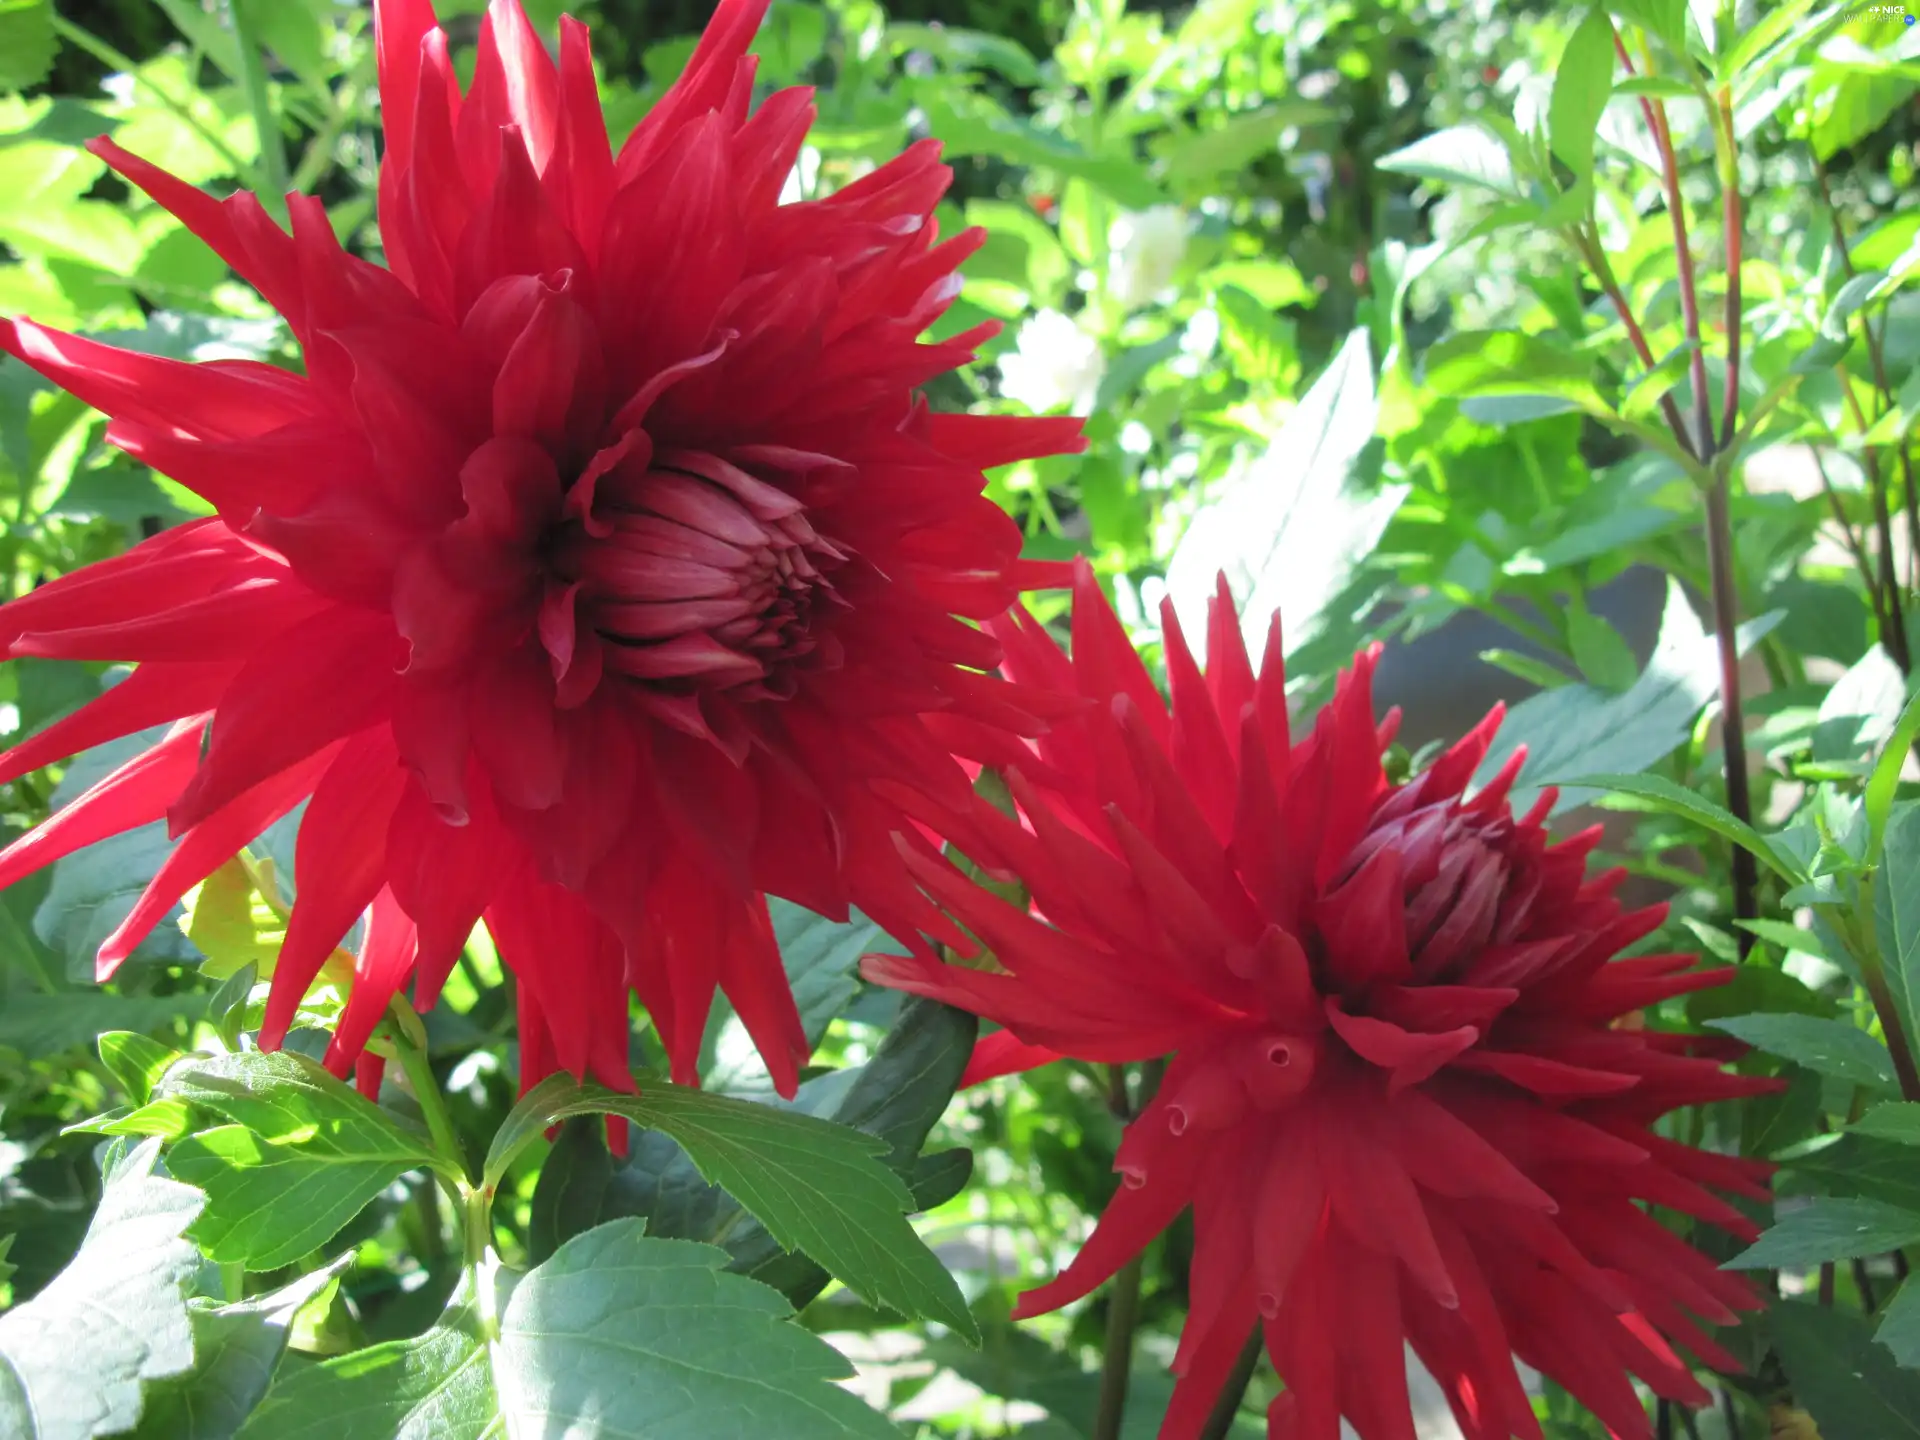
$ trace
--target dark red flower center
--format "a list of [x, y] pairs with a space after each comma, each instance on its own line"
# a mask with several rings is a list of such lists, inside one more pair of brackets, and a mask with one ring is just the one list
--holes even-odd
[[838, 646], [816, 623], [825, 610], [844, 606], [830, 579], [849, 556], [813, 528], [799, 499], [704, 451], [669, 451], [655, 456], [649, 467], [620, 466], [596, 484], [591, 521], [567, 523], [550, 551], [555, 575], [578, 588], [579, 618], [605, 641], [605, 668], [650, 684], [678, 690], [724, 689], [744, 699], [790, 697], [801, 665], [837, 665]]

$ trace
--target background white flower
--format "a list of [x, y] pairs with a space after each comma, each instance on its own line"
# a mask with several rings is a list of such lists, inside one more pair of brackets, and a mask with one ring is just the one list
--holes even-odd
[[1020, 325], [1016, 350], [1000, 360], [1001, 393], [1039, 413], [1068, 407], [1074, 414], [1090, 413], [1105, 370], [1105, 359], [1098, 340], [1063, 313], [1050, 309], [1040, 311]]
[[1108, 288], [1112, 297], [1128, 310], [1145, 304], [1170, 286], [1186, 248], [1188, 227], [1185, 214], [1176, 206], [1158, 205], [1141, 212], [1121, 216], [1110, 226]]

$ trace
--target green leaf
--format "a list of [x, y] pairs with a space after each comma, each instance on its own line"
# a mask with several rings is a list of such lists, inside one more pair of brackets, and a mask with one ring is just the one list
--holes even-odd
[[1685, 56], [1687, 52], [1687, 0], [1611, 0], [1606, 8], [1662, 40], [1676, 56]]
[[1293, 655], [1334, 618], [1334, 601], [1375, 547], [1409, 490], [1405, 485], [1380, 485], [1370, 490], [1355, 482], [1366, 469], [1378, 411], [1367, 331], [1353, 330], [1336, 356], [1309, 390], [1262, 457], [1201, 508], [1175, 548], [1167, 572], [1168, 590], [1190, 643], [1199, 646], [1206, 633], [1205, 615], [1220, 573], [1225, 572], [1250, 647], [1258, 653], [1275, 610], [1285, 614], [1288, 654]]
[[1165, 165], [1165, 172], [1183, 187], [1202, 185], [1225, 173], [1241, 171], [1264, 156], [1273, 154], [1280, 137], [1288, 129], [1314, 124], [1329, 118], [1331, 113], [1324, 105], [1297, 99], [1229, 117], [1223, 124], [1197, 131], [1173, 130], [1152, 145], [1153, 154]]
[[1909, 1146], [1854, 1133], [1845, 1133], [1806, 1153], [1790, 1155], [1783, 1161], [1798, 1186], [1837, 1196], [1877, 1201], [1913, 1212], [1920, 1212], [1920, 1167], [1915, 1167]]
[[1790, 1379], [1796, 1403], [1814, 1418], [1822, 1440], [1920, 1440], [1920, 1374], [1899, 1369], [1886, 1348], [1873, 1344], [1871, 1324], [1863, 1318], [1836, 1307], [1821, 1307], [1803, 1300], [1779, 1300], [1771, 1308], [1765, 1322], [1776, 1352]]
[[289, 1264], [321, 1246], [383, 1189], [407, 1171], [446, 1163], [422, 1140], [306, 1057], [284, 1051], [230, 1055], [173, 1069], [163, 1078], [158, 1095], [209, 1109], [233, 1122], [183, 1138], [168, 1153], [174, 1174], [207, 1190], [210, 1204], [192, 1233], [213, 1260], [264, 1270]]
[[1375, 162], [1380, 169], [1437, 182], [1481, 188], [1518, 199], [1524, 193], [1516, 181], [1508, 152], [1498, 139], [1476, 124], [1463, 124], [1433, 132]]
[[1897, 1363], [1909, 1370], [1920, 1370], [1920, 1279], [1910, 1275], [1883, 1313], [1874, 1339], [1892, 1353]]
[[1479, 659], [1541, 689], [1553, 689], [1571, 682], [1572, 677], [1548, 661], [1508, 649], [1496, 648], [1479, 652]]
[[299, 1370], [275, 1382], [239, 1431], [239, 1440], [484, 1440], [505, 1436], [489, 1366], [485, 1339], [469, 1279], [433, 1327], [418, 1338], [379, 1344]]
[[1631, 648], [1608, 621], [1581, 606], [1569, 608], [1566, 619], [1572, 657], [1588, 681], [1603, 689], [1619, 693], [1630, 689], [1638, 678], [1638, 667]]
[[1872, 1199], [1817, 1196], [1779, 1220], [1748, 1249], [1725, 1264], [1730, 1269], [1802, 1269], [1835, 1260], [1857, 1258], [1890, 1251], [1920, 1239], [1920, 1213]]
[[18, 1269], [8, 1258], [17, 1237], [11, 1233], [0, 1237], [0, 1285], [7, 1284]]
[[54, 9], [52, 0], [0, 0], [0, 92], [24, 90], [40, 83], [50, 73], [58, 48], [58, 40], [54, 28]]
[[617, 1114], [674, 1139], [708, 1183], [719, 1185], [761, 1223], [784, 1249], [801, 1251], [871, 1303], [936, 1320], [969, 1335], [976, 1330], [954, 1280], [923, 1244], [905, 1217], [914, 1200], [904, 1182], [876, 1158], [890, 1148], [886, 1142], [857, 1130], [760, 1104], [653, 1081], [639, 1095], [624, 1095], [556, 1074], [525, 1095], [496, 1134], [485, 1168], [485, 1185], [494, 1186], [521, 1147], [553, 1122], [577, 1114]]
[[[1822, 939], [1811, 930], [1786, 922], [1770, 920], [1737, 920], [1732, 923], [1773, 944], [1785, 952], [1798, 952], [1814, 956], [1840, 966], [1841, 961], [1829, 953]], [[1722, 811], [1729, 821], [1735, 818]]]
[[202, 1209], [203, 1196], [187, 1186], [153, 1174], [159, 1143], [149, 1140], [113, 1171], [77, 1256], [34, 1299], [0, 1316], [0, 1432], [13, 1440], [82, 1440], [131, 1430], [143, 1411], [143, 1384], [183, 1372], [193, 1363], [193, 1345], [184, 1292], [201, 1259], [181, 1233]]
[[225, 1306], [197, 1300], [190, 1305], [195, 1357], [192, 1371], [157, 1382], [148, 1392], [146, 1412], [130, 1440], [232, 1440], [266, 1393], [287, 1343], [295, 1315], [330, 1286], [353, 1259], [351, 1252], [329, 1267], [310, 1273], [269, 1294]]
[[1688, 819], [1749, 852], [1787, 881], [1797, 883], [1805, 879], [1804, 873], [1791, 857], [1734, 815], [1699, 794], [1658, 775], [1603, 774], [1582, 776], [1568, 780], [1570, 786], [1605, 790], [1651, 802], [1651, 808]]
[[136, 1105], [144, 1104], [151, 1096], [154, 1086], [169, 1067], [182, 1056], [180, 1051], [134, 1032], [116, 1031], [100, 1034], [97, 1043], [100, 1059]]
[[1847, 1021], [1794, 1014], [1768, 1014], [1764, 1013], [1714, 1020], [1711, 1025], [1766, 1052], [1852, 1084], [1893, 1088], [1896, 1082], [1892, 1061], [1885, 1045]]
[[1920, 1146], [1920, 1102], [1899, 1101], [1880, 1104], [1869, 1110], [1849, 1128], [1855, 1133], [1914, 1146]]
[[1544, 337], [1516, 330], [1460, 332], [1432, 347], [1425, 356], [1425, 382], [1438, 394], [1454, 397], [1491, 395], [1558, 396], [1583, 407], [1604, 408], [1592, 381], [1592, 360]]
[[1144, 209], [1167, 202], [1165, 194], [1129, 155], [1113, 153], [1093, 154], [1009, 111], [984, 92], [944, 81], [927, 81], [914, 88], [915, 99], [925, 115], [929, 131], [945, 143], [948, 156], [987, 155], [1013, 163], [1048, 169], [1085, 182], [1129, 209]]
[[937, 25], [889, 23], [886, 29], [886, 42], [897, 53], [920, 51], [930, 55], [951, 71], [993, 71], [1016, 86], [1029, 87], [1041, 84], [1041, 73], [1032, 55], [1016, 40], [983, 31]]
[[1909, 802], [1891, 808], [1884, 833], [1879, 866], [1873, 881], [1874, 935], [1890, 990], [1904, 1012], [1910, 1044], [1920, 1035], [1920, 804]]
[[500, 1312], [497, 1340], [488, 1345], [470, 1286], [459, 1293], [438, 1325], [419, 1339], [378, 1345], [301, 1371], [275, 1385], [240, 1435], [245, 1440], [480, 1440], [484, 1437], [565, 1435], [580, 1440], [743, 1440], [770, 1435], [785, 1440], [899, 1440], [893, 1425], [833, 1382], [852, 1373], [850, 1365], [825, 1343], [790, 1321], [790, 1306], [771, 1289], [722, 1271], [724, 1251], [690, 1242], [648, 1238], [640, 1222], [622, 1219], [571, 1239], [544, 1263], [518, 1279]]
[[[651, 1235], [723, 1244], [732, 1258], [731, 1269], [774, 1286], [798, 1307], [810, 1302], [828, 1284], [829, 1274], [803, 1255], [789, 1254], [725, 1192], [703, 1180], [683, 1151], [663, 1134], [636, 1135], [624, 1162], [609, 1155], [596, 1122], [569, 1124], [544, 1161], [534, 1197], [529, 1249], [538, 1260], [567, 1238], [613, 1218], [645, 1217]], [[863, 1130], [890, 1145], [885, 1163], [909, 1185], [918, 1211], [945, 1202], [966, 1182], [972, 1156], [965, 1150], [921, 1157], [920, 1150], [951, 1097], [969, 1059], [978, 1026], [972, 1015], [932, 1002], [913, 998], [903, 1004], [883, 1043], [868, 1064], [824, 1075], [803, 1084], [793, 1105], [804, 1112]]]
[[45, 995], [21, 994], [9, 996], [0, 1012], [0, 1044], [37, 1058], [90, 1046], [101, 1033], [157, 1029], [177, 1019], [195, 1019], [202, 1009], [202, 998], [194, 995], [152, 996], [126, 996], [88, 989]]
[[1611, 93], [1614, 64], [1614, 32], [1604, 6], [1591, 7], [1566, 44], [1556, 69], [1548, 109], [1548, 133], [1551, 150], [1581, 179], [1591, 178], [1596, 130]]
[[[1524, 808], [1541, 786], [1562, 785], [1555, 811], [1594, 799], [1595, 789], [1651, 767], [1689, 739], [1695, 719], [1718, 689], [1718, 664], [1715, 638], [1706, 633], [1677, 582], [1671, 580], [1658, 642], [1645, 670], [1629, 691], [1615, 696], [1583, 684], [1570, 684], [1524, 700], [1509, 712], [1494, 746], [1476, 777], [1484, 785], [1520, 743], [1528, 746], [1528, 757], [1513, 795], [1515, 805]], [[1767, 616], [1741, 627], [1738, 644], [1743, 651], [1775, 624], [1777, 616]], [[1664, 795], [1673, 805], [1686, 803]]]
[[1896, 793], [1901, 771], [1916, 739], [1920, 739], [1920, 693], [1916, 693], [1906, 704], [1884, 746], [1865, 787], [1863, 804], [1869, 832], [1868, 860], [1877, 863], [1881, 856], [1887, 823]]
[[1883, 277], [1882, 272], [1875, 271], [1851, 277], [1836, 294], [1823, 317], [1817, 334], [1812, 342], [1793, 363], [1790, 369], [1792, 374], [1807, 375], [1830, 370], [1844, 359], [1852, 347], [1854, 335], [1851, 325], [1853, 314], [1869, 300], [1875, 287]]

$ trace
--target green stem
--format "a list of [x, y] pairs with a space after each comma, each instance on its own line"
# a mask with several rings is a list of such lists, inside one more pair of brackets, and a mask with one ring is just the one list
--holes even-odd
[[250, 188], [257, 186], [254, 170], [233, 151], [220, 136], [197, 118], [187, 106], [144, 76], [138, 63], [114, 47], [56, 13], [52, 20], [57, 35], [115, 70], [127, 74], [137, 86], [182, 121], [228, 163], [234, 175]]
[[283, 224], [286, 219], [286, 195], [289, 188], [287, 160], [279, 120], [273, 108], [261, 47], [249, 26], [244, 0], [227, 0], [228, 19], [235, 36], [240, 59], [240, 84], [256, 131], [263, 205]]
[[1240, 1356], [1219, 1394], [1212, 1410], [1197, 1440], [1225, 1440], [1237, 1418], [1244, 1395], [1259, 1361], [1263, 1344], [1262, 1326], [1256, 1321]]
[[388, 1031], [397, 1056], [426, 1121], [435, 1148], [444, 1163], [435, 1169], [444, 1181], [451, 1182], [451, 1192], [457, 1204], [463, 1203], [470, 1183], [464, 1151], [423, 1045], [416, 1038], [423, 1033], [419, 1017], [401, 996], [394, 997]]
[[1090, 1440], [1119, 1440], [1126, 1411], [1134, 1336], [1138, 1319], [1144, 1255], [1136, 1254], [1119, 1271], [1112, 1284], [1106, 1323], [1105, 1344], [1098, 1407]]

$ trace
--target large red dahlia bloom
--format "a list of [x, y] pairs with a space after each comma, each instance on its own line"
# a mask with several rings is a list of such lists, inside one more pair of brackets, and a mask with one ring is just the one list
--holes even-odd
[[1757, 1304], [1742, 1278], [1723, 1273], [1642, 1208], [1655, 1203], [1750, 1237], [1755, 1227], [1707, 1187], [1763, 1198], [1765, 1167], [1671, 1142], [1650, 1127], [1675, 1107], [1752, 1093], [1766, 1084], [1723, 1072], [1710, 1041], [1619, 1023], [1644, 1005], [1726, 979], [1680, 955], [1615, 956], [1661, 923], [1661, 906], [1627, 913], [1613, 895], [1622, 873], [1584, 874], [1598, 830], [1549, 844], [1541, 805], [1515, 819], [1505, 799], [1520, 759], [1471, 799], [1464, 788], [1490, 746], [1498, 712], [1408, 784], [1387, 781], [1369, 692], [1373, 653], [1361, 655], [1306, 739], [1290, 737], [1277, 621], [1256, 680], [1223, 586], [1209, 623], [1210, 671], [1203, 677], [1166, 609], [1170, 712], [1088, 574], [1076, 592], [1071, 663], [1024, 613], [1004, 627], [1010, 670], [1096, 702], [1042, 740], [1032, 775], [1011, 780], [1028, 825], [982, 817], [998, 860], [1023, 878], [1047, 924], [916, 855], [922, 883], [992, 950], [1000, 969], [967, 969], [922, 958], [870, 957], [871, 978], [973, 1010], [1007, 1027], [993, 1042], [1112, 1064], [1172, 1055], [1158, 1094], [1125, 1133], [1116, 1166], [1124, 1182], [1091, 1237], [1061, 1276], [1024, 1297], [1017, 1315], [1037, 1314], [1088, 1294], [1190, 1205], [1196, 1222], [1190, 1310], [1173, 1369], [1181, 1376], [1162, 1436], [1195, 1436], [1255, 1324], [1287, 1388], [1268, 1416], [1271, 1436], [1337, 1440], [1342, 1415], [1368, 1440], [1414, 1440], [1402, 1349], [1410, 1343], [1442, 1385], [1470, 1440], [1541, 1436], [1512, 1360], [1515, 1355], [1563, 1384], [1621, 1437], [1651, 1434], [1629, 1376], [1683, 1403], [1709, 1398], [1672, 1346], [1729, 1369], [1735, 1362], [1699, 1328]]
[[983, 495], [982, 467], [1078, 445], [1072, 423], [927, 414], [916, 387], [967, 359], [982, 332], [918, 343], [959, 290], [954, 268], [983, 238], [976, 230], [938, 245], [931, 214], [950, 177], [927, 142], [823, 201], [777, 203], [814, 111], [806, 90], [781, 91], [754, 110], [752, 40], [766, 0], [723, 0], [684, 75], [615, 155], [601, 116], [585, 28], [565, 20], [557, 67], [514, 0], [492, 0], [464, 96], [427, 0], [375, 0], [385, 151], [378, 198], [388, 269], [343, 253], [318, 199], [290, 196], [291, 235], [245, 193], [218, 202], [104, 140], [95, 151], [186, 223], [284, 314], [305, 355], [304, 375], [244, 362], [176, 364], [17, 321], [0, 323], [0, 345], [111, 417], [110, 441], [203, 495], [219, 510], [0, 609], [0, 654], [138, 662], [131, 679], [0, 760], [7, 778], [108, 739], [171, 721], [172, 733], [0, 857], [0, 884], [100, 837], [166, 816], [181, 844], [100, 955], [108, 971], [192, 885], [303, 799], [299, 888], [261, 1039], [276, 1045], [314, 973], [362, 911], [379, 921], [331, 1057], [344, 1071], [399, 984], [430, 1004], [474, 922], [483, 915], [520, 983], [525, 1080], [559, 1067], [627, 1087], [627, 990], [647, 1004], [682, 1080], [689, 1078], [715, 985], [728, 994], [787, 1091], [806, 1047], [769, 928], [764, 891], [837, 916], [853, 901], [904, 937], [938, 920], [901, 867], [892, 836], [950, 814], [971, 795], [954, 752], [992, 755], [1037, 725], [1019, 690], [989, 676], [999, 647], [970, 621], [1004, 611], [1021, 580], [1018, 528]]

